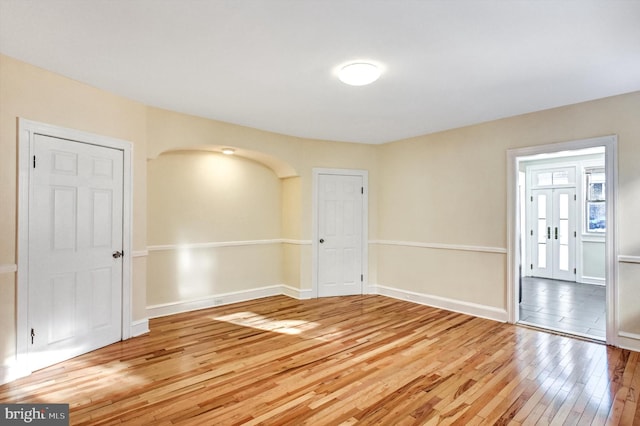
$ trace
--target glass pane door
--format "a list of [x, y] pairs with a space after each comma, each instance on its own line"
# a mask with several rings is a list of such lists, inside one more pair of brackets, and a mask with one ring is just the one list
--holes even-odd
[[534, 215], [532, 219], [532, 228], [531, 232], [532, 240], [532, 261], [531, 268], [533, 276], [552, 278], [553, 271], [552, 270], [553, 261], [552, 256], [552, 242], [551, 238], [553, 193], [551, 189], [533, 190], [533, 203], [531, 211]]
[[530, 209], [531, 219], [530, 223], [531, 275], [538, 277], [575, 281], [575, 240], [576, 236], [575, 195], [575, 188], [559, 188], [555, 189], [538, 189], [532, 190], [532, 204]]
[[553, 189], [553, 202], [554, 206], [553, 211], [554, 216], [553, 227], [553, 248], [554, 252], [553, 267], [553, 278], [571, 281], [575, 281], [575, 241], [576, 237], [575, 214], [575, 188]]

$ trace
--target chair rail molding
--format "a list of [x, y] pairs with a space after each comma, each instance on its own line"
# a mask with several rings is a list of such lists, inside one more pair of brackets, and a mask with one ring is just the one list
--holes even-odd
[[216, 248], [227, 247], [248, 246], [259, 245], [282, 244], [307, 245], [311, 245], [311, 240], [299, 240], [278, 238], [278, 239], [245, 240], [237, 241], [207, 242], [172, 244], [150, 245], [147, 248], [147, 253], [158, 251], [168, 251], [190, 249], [197, 249]]
[[491, 253], [506, 254], [507, 248], [484, 246], [466, 245], [452, 244], [434, 243], [409, 241], [387, 240], [370, 240], [368, 244], [385, 245], [390, 245], [408, 247], [435, 249], [461, 251], [467, 251]]
[[0, 264], [0, 274], [5, 274], [13, 273], [17, 272], [17, 268], [18, 270], [17, 264]]
[[633, 263], [640, 264], [640, 256], [623, 255], [619, 255], [618, 258], [618, 262], [627, 263]]

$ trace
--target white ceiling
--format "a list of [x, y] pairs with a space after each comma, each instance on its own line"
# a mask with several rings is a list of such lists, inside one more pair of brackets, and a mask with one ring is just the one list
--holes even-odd
[[[640, 0], [466, 0], [21, 0], [0, 0], [0, 52], [86, 83], [153, 106], [295, 136], [367, 143], [381, 143], [514, 115], [640, 90]], [[381, 78], [371, 86], [353, 87], [344, 85], [335, 76], [336, 67], [354, 59], [375, 61], [385, 69]]]

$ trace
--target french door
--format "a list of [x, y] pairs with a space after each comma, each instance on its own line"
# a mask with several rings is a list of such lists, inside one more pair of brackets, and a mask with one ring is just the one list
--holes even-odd
[[539, 277], [571, 281], [576, 281], [575, 251], [576, 231], [576, 216], [575, 211], [576, 205], [575, 188], [556, 188], [554, 189], [536, 189], [532, 190], [530, 214], [531, 219], [530, 223], [531, 227], [530, 233], [531, 241], [531, 275]]

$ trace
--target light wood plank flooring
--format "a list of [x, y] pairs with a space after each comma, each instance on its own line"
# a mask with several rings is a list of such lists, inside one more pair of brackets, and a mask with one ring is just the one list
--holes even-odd
[[637, 399], [640, 389], [639, 353], [446, 311], [379, 296], [354, 296], [301, 301], [279, 296], [151, 320], [149, 334], [113, 345], [36, 372], [28, 377], [0, 387], [0, 402], [70, 403], [72, 425], [254, 425], [318, 425], [381, 424], [390, 425], [559, 424], [576, 425], [603, 424], [640, 425], [640, 412]]
[[604, 341], [606, 337], [606, 288], [602, 286], [532, 277], [524, 277], [522, 283], [522, 301], [520, 305], [520, 322], [532, 325]]

